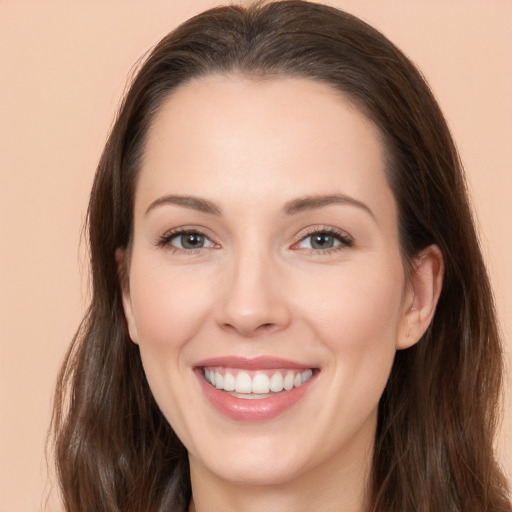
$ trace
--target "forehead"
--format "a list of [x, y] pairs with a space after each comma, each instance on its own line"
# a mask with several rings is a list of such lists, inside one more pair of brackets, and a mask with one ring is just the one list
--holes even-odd
[[233, 204], [243, 199], [245, 204], [282, 203], [292, 197], [307, 194], [343, 193], [376, 205], [394, 209], [394, 201], [385, 176], [384, 149], [379, 136], [379, 130], [344, 96], [326, 84], [306, 79], [292, 78], [265, 80], [253, 80], [237, 76], [214, 76], [199, 79], [175, 90], [163, 104], [149, 130], [136, 196], [136, 206], [141, 207], [163, 194], [197, 194]]

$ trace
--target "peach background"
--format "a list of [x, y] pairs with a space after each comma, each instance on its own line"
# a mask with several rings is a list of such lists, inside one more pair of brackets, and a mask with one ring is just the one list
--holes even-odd
[[[131, 66], [151, 46], [180, 21], [219, 2], [208, 0], [126, 1], [116, 2], [53, 0], [42, 2], [22, 0], [0, 0], [0, 388], [0, 512], [31, 512], [42, 509], [41, 499], [49, 489], [43, 450], [50, 414], [50, 405], [57, 369], [87, 303], [87, 261], [79, 248], [79, 237], [93, 172]], [[489, 263], [510, 362], [512, 327], [512, 142], [512, 2], [505, 0], [435, 0], [428, 2], [417, 0], [342, 0], [330, 2], [364, 18], [383, 31], [417, 63], [428, 78], [449, 122], [466, 166], [481, 229], [484, 251]], [[500, 456], [508, 472], [512, 476], [512, 408], [509, 394], [506, 403], [506, 417], [498, 443]]]

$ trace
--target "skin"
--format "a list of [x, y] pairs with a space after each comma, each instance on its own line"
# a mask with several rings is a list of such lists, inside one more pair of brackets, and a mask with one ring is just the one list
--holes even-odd
[[[209, 76], [176, 89], [161, 109], [150, 130], [135, 197], [134, 238], [129, 257], [118, 251], [118, 262], [129, 274], [122, 295], [131, 338], [139, 347], [148, 382], [161, 409], [188, 450], [193, 491], [192, 511], [311, 511], [363, 511], [375, 431], [378, 403], [389, 375], [395, 352], [416, 343], [430, 323], [441, 286], [443, 261], [436, 246], [429, 247], [413, 262], [411, 274], [406, 276], [398, 242], [397, 205], [385, 178], [383, 149], [377, 128], [343, 97], [324, 84], [300, 78], [254, 81], [238, 76]], [[293, 407], [270, 421], [246, 424], [221, 415], [206, 401], [192, 368], [202, 359], [230, 355], [243, 357], [270, 356], [290, 359], [321, 370], [303, 398]], [[338, 194], [360, 203], [341, 202], [285, 214], [282, 209], [296, 198]], [[192, 250], [180, 247], [180, 236], [159, 243], [171, 230], [182, 228], [200, 230], [206, 237], [204, 246]], [[160, 200], [168, 195], [200, 197], [214, 203], [221, 213], [214, 214]], [[348, 245], [337, 240], [331, 249], [312, 249], [310, 232], [334, 229], [350, 240]]]

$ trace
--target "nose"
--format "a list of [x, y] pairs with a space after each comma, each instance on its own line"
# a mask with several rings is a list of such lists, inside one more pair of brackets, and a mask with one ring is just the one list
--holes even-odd
[[289, 325], [291, 318], [290, 310], [288, 306], [287, 293], [283, 275], [277, 264], [271, 257], [253, 250], [246, 250], [232, 261], [224, 269], [216, 317], [217, 324], [224, 330], [230, 332], [235, 332], [244, 337], [251, 338], [258, 336], [264, 333], [273, 333], [284, 329]]

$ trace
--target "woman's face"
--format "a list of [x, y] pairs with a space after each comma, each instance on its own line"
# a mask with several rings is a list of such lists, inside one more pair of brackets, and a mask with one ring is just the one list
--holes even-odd
[[129, 284], [124, 291], [124, 302], [131, 338], [138, 344], [149, 384], [160, 408], [188, 450], [192, 472], [208, 474], [228, 481], [256, 484], [285, 483], [320, 468], [360, 473], [369, 460], [376, 426], [377, 405], [388, 378], [396, 349], [407, 345], [407, 316], [413, 304], [413, 292], [406, 282], [398, 239], [397, 207], [385, 177], [383, 150], [376, 128], [344, 98], [322, 83], [299, 79], [253, 81], [239, 77], [210, 76], [176, 89], [161, 109], [150, 130], [135, 197], [133, 246], [129, 260]]

